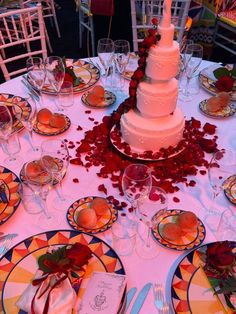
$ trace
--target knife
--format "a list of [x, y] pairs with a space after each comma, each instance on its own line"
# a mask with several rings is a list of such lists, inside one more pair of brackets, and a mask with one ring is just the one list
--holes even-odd
[[125, 314], [135, 294], [137, 290], [137, 289], [138, 288], [134, 287], [130, 289], [127, 294], [126, 304], [124, 314]]
[[130, 314], [138, 314], [145, 300], [150, 289], [152, 285], [151, 283], [147, 283], [142, 289], [139, 293], [132, 307]]

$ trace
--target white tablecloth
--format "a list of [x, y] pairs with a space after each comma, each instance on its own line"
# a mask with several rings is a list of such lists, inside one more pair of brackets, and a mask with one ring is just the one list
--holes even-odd
[[[170, 294], [170, 284], [173, 273], [178, 261], [184, 253], [182, 253], [158, 246], [159, 253], [157, 257], [149, 260], [140, 258], [135, 252], [130, 256], [120, 257], [123, 263], [127, 274], [128, 282], [128, 289], [132, 287], [137, 287], [138, 291], [148, 282], [159, 282], [165, 285], [167, 298]], [[71, 195], [74, 200], [90, 195], [96, 195], [105, 196], [97, 188], [99, 184], [105, 184], [109, 189], [109, 195], [113, 195], [118, 199], [122, 200], [118, 191], [112, 187], [109, 180], [99, 178], [96, 174], [97, 170], [94, 166], [87, 172], [85, 168], [80, 166], [70, 165], [69, 170], [63, 182], [63, 190]], [[169, 194], [169, 208], [179, 208], [185, 210], [192, 210], [197, 213], [200, 219], [204, 217], [204, 211], [207, 206], [211, 206], [211, 198], [212, 192], [209, 184], [207, 175], [203, 176], [192, 177], [197, 183], [195, 187], [189, 187], [179, 184], [180, 191], [174, 194]], [[203, 123], [208, 122], [217, 125], [218, 143], [220, 147], [236, 149], [236, 129], [235, 116], [223, 119], [214, 119], [204, 116], [199, 110], [198, 106], [200, 101], [210, 97], [209, 93], [200, 88], [199, 92], [191, 102], [185, 102], [178, 101], [178, 105], [184, 112], [186, 119], [193, 117], [201, 121]], [[74, 100], [74, 106], [66, 113], [72, 119], [72, 124], [70, 128], [66, 133], [56, 136], [55, 138], [66, 139], [74, 141], [79, 140], [83, 137], [83, 132], [76, 131], [77, 125], [82, 126], [84, 131], [92, 128], [94, 124], [87, 117], [93, 117], [96, 121], [100, 121], [104, 115], [107, 115], [115, 109], [126, 95], [118, 97], [115, 104], [105, 109], [95, 109], [89, 108], [82, 104], [81, 99], [81, 94], [76, 94]], [[43, 232], [37, 225], [37, 220], [36, 216], [27, 214], [21, 203], [14, 214], [7, 222], [0, 226], [0, 231], [7, 233], [18, 233], [18, 236], [13, 240], [12, 245], [17, 243], [32, 235]], [[8, 93], [21, 96], [23, 97], [27, 95], [27, 90], [21, 82], [21, 78], [19, 77], [0, 85], [0, 93]], [[30, 148], [27, 138], [27, 132], [23, 130], [19, 134], [21, 145], [21, 155], [26, 162], [30, 157], [25, 152]], [[150, 291], [140, 313], [144, 314], [158, 313], [154, 306], [152, 291]], [[217, 207], [221, 210], [231, 207], [235, 211], [235, 207], [228, 202], [224, 195], [217, 197]], [[65, 216], [67, 209], [65, 207], [64, 212], [57, 213], [63, 215], [63, 220], [58, 229], [70, 229]], [[111, 244], [111, 231], [109, 230], [102, 234], [96, 235]], [[208, 229], [204, 243], [215, 241], [214, 235]], [[44, 104], [52, 108], [52, 98], [48, 96], [44, 96]], [[46, 138], [34, 133], [34, 140], [39, 144]], [[3, 161], [6, 157], [4, 153], [0, 150], [0, 164], [4, 166]], [[48, 202], [48, 206], [55, 196], [55, 192], [49, 193]], [[22, 164], [17, 164], [15, 169], [11, 169], [18, 174]], [[208, 66], [210, 62], [202, 61], [201, 68]], [[177, 196], [180, 200], [179, 204], [173, 201], [173, 196]], [[80, 183], [74, 183], [73, 178], [78, 178]], [[91, 110], [91, 114], [85, 114], [85, 110]], [[128, 312], [130, 312], [131, 306], [130, 305]], [[135, 301], [135, 296], [131, 304]]]

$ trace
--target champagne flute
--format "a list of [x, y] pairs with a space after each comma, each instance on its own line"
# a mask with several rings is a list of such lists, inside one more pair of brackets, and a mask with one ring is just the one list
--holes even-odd
[[[149, 194], [148, 194], [143, 198], [139, 201], [139, 205], [138, 205], [136, 213], [139, 220], [145, 224], [148, 230], [147, 234], [146, 239], [137, 242], [136, 249], [137, 254], [141, 257], [146, 258], [154, 258], [158, 253], [157, 244], [151, 238], [151, 232], [152, 228], [155, 228], [158, 217], [164, 213], [167, 209], [168, 199], [166, 192], [162, 189], [156, 186], [152, 186]], [[140, 223], [138, 230], [142, 229], [143, 225]]]
[[43, 165], [48, 172], [52, 177], [53, 181], [59, 182], [59, 190], [55, 184], [55, 188], [59, 197], [53, 201], [54, 208], [60, 210], [64, 210], [64, 207], [73, 202], [70, 196], [66, 195], [62, 192], [62, 181], [67, 171], [69, 164], [69, 153], [66, 144], [63, 140], [47, 140], [42, 142], [41, 146], [42, 150], [41, 158]]
[[117, 40], [115, 41], [114, 42], [114, 58], [116, 67], [119, 73], [120, 90], [121, 89], [122, 91], [122, 73], [124, 72], [129, 61], [130, 53], [130, 45], [128, 41], [126, 40]]
[[191, 79], [194, 77], [201, 63], [203, 55], [203, 48], [201, 45], [197, 44], [188, 44], [186, 48], [184, 55], [184, 56], [186, 67], [185, 72], [186, 70], [186, 77], [187, 79], [185, 87], [182, 94], [180, 95], [180, 99], [184, 101], [190, 101], [192, 100], [192, 96], [189, 87]]
[[[56, 56], [49, 56], [45, 61], [46, 78], [51, 85], [55, 92], [57, 97], [58, 97], [60, 90], [64, 80], [65, 74], [65, 68], [63, 60], [60, 57]], [[60, 105], [60, 101], [58, 104], [56, 101], [55, 105], [56, 104], [58, 111], [64, 111], [64, 110]]]
[[98, 40], [97, 51], [98, 56], [101, 63], [105, 71], [104, 78], [105, 76], [105, 86], [107, 82], [107, 79], [111, 65], [112, 65], [114, 53], [114, 41], [108, 38], [103, 38]]
[[188, 45], [193, 44], [194, 44], [193, 40], [185, 39], [182, 43], [181, 41], [180, 50], [180, 60], [179, 73], [177, 77], [179, 81], [179, 93], [180, 93], [184, 90], [182, 85], [184, 84], [183, 82], [186, 77], [186, 70], [187, 64], [190, 58], [188, 58], [192, 55], [186, 53]]
[[45, 67], [42, 58], [38, 57], [31, 57], [26, 60], [26, 65], [28, 73], [27, 74], [27, 78], [28, 80], [35, 89], [39, 92], [40, 96], [40, 107], [44, 106], [43, 105], [42, 89], [44, 85], [46, 76]]

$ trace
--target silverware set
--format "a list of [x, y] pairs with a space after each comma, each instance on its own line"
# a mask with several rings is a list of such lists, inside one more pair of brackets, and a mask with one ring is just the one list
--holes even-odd
[[164, 294], [164, 289], [162, 285], [162, 284], [155, 283], [154, 282], [153, 287], [154, 303], [157, 309], [159, 314], [171, 314], [170, 308], [168, 303], [165, 301]]

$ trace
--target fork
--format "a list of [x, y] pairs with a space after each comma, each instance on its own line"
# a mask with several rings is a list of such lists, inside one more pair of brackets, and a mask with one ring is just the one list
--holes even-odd
[[0, 243], [0, 258], [6, 253], [10, 246], [12, 242], [12, 239], [16, 237], [19, 234], [14, 233], [13, 234], [9, 234], [1, 236]]
[[162, 284], [160, 284], [154, 283], [153, 286], [154, 302], [157, 309], [158, 309], [160, 314], [168, 314], [164, 312], [160, 312], [163, 310], [164, 302], [164, 295], [163, 288]]

